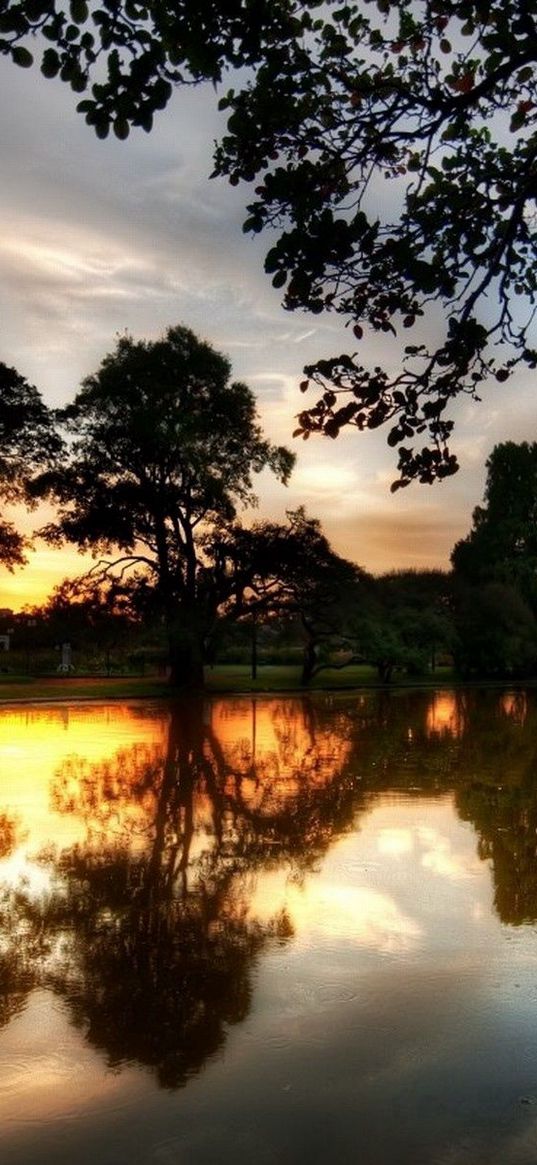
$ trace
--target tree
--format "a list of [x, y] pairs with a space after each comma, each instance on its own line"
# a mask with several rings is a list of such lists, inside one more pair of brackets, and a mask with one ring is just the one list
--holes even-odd
[[360, 641], [363, 658], [376, 667], [381, 681], [388, 684], [396, 667], [415, 674], [423, 673], [434, 667], [437, 649], [451, 650], [455, 638], [452, 613], [451, 577], [442, 571], [421, 571], [409, 570], [392, 572], [376, 578], [368, 601], [361, 613]]
[[[334, 438], [345, 424], [361, 429], [389, 425], [388, 444], [399, 447], [399, 487], [414, 478], [427, 483], [456, 472], [458, 462], [448, 446], [454, 424], [445, 411], [460, 393], [475, 397], [488, 377], [506, 381], [520, 362], [537, 367], [530, 331], [536, 290], [535, 173], [537, 161], [535, 66], [537, 58], [537, 26], [532, 8], [523, 0], [434, 0], [377, 0], [336, 6], [307, 0], [269, 5], [229, 0], [223, 6], [119, 2], [91, 12], [85, 0], [75, 0], [68, 9], [53, 0], [2, 1], [0, 50], [25, 67], [33, 62], [26, 43], [33, 30], [43, 31], [49, 43], [40, 66], [47, 77], [58, 74], [77, 92], [84, 90], [105, 57], [109, 73], [78, 106], [101, 137], [111, 126], [123, 138], [134, 124], [150, 129], [154, 111], [165, 106], [174, 85], [205, 77], [218, 82], [227, 70], [247, 63], [255, 69], [220, 101], [229, 112], [228, 131], [217, 150], [215, 173], [257, 185], [243, 229], [280, 231], [264, 262], [288, 309], [338, 312], [360, 342], [366, 330], [388, 337], [417, 327], [416, 343], [388, 348], [385, 363], [368, 367], [355, 350], [320, 360], [305, 369], [304, 392], [311, 383], [323, 391], [315, 404], [301, 412], [297, 433], [322, 432]], [[428, 344], [420, 321], [436, 302], [433, 324], [437, 339]], [[392, 182], [387, 199], [379, 199], [382, 179]]]
[[323, 668], [332, 665], [328, 657], [330, 652], [344, 647], [352, 657], [352, 618], [368, 582], [368, 576], [363, 569], [339, 556], [331, 547], [318, 520], [307, 517], [304, 508], [294, 511], [288, 511], [286, 524], [267, 522], [257, 524], [252, 529], [236, 528], [233, 541], [225, 548], [234, 560], [233, 570], [240, 584], [234, 600], [236, 614], [256, 618], [271, 615], [296, 615], [300, 619], [304, 643], [302, 682], [304, 686]]
[[483, 505], [474, 508], [471, 532], [456, 544], [451, 556], [456, 584], [456, 614], [460, 645], [457, 654], [458, 665], [467, 672], [473, 669], [485, 674], [533, 674], [537, 663], [537, 443], [505, 442], [495, 446], [486, 464], [487, 476]]
[[52, 543], [70, 542], [102, 556], [92, 572], [95, 576], [131, 579], [131, 587], [163, 617], [169, 635], [172, 682], [203, 683], [203, 646], [221, 603], [228, 597], [234, 581], [216, 568], [210, 541], [234, 522], [238, 506], [254, 503], [252, 475], [267, 467], [286, 483], [295, 459], [286, 449], [273, 446], [261, 436], [253, 395], [246, 385], [230, 381], [230, 363], [185, 327], [170, 328], [160, 340], [145, 343], [123, 335], [96, 373], [85, 380], [73, 403], [63, 411], [62, 420], [74, 440], [70, 457], [62, 467], [42, 474], [32, 487], [35, 496], [51, 498], [58, 506], [58, 519], [41, 532]]
[[[52, 464], [61, 450], [62, 442], [55, 429], [52, 415], [44, 403], [37, 389], [26, 381], [15, 369], [0, 363], [0, 500], [7, 505], [17, 503], [32, 504], [27, 490], [32, 476], [45, 466]], [[0, 563], [11, 570], [25, 562], [25, 551], [30, 541], [16, 529], [13, 523], [1, 517], [0, 522]]]
[[456, 576], [467, 583], [477, 585], [492, 581], [514, 585], [537, 614], [537, 443], [505, 442], [495, 446], [486, 463], [487, 477], [483, 505], [475, 508], [472, 518], [472, 528], [469, 534], [455, 545], [451, 557]]
[[475, 674], [490, 677], [526, 677], [534, 675], [537, 665], [537, 623], [533, 612], [519, 589], [514, 585], [491, 578], [477, 586], [460, 580], [456, 588], [455, 623], [457, 638], [454, 655], [457, 669], [466, 677]]
[[43, 644], [59, 646], [62, 642], [70, 642], [77, 656], [81, 652], [109, 674], [119, 655], [124, 657], [127, 647], [131, 647], [136, 636], [140, 637], [141, 623], [141, 614], [134, 601], [130, 586], [124, 587], [114, 578], [101, 579], [83, 576], [75, 579], [66, 579], [55, 588], [43, 606], [31, 608], [29, 612], [33, 625], [33, 639]]

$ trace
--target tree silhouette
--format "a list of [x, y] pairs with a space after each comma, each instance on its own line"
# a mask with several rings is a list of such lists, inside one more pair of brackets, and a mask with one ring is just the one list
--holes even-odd
[[[165, 106], [175, 86], [205, 77], [217, 83], [227, 71], [250, 65], [219, 103], [229, 114], [226, 134], [217, 149], [215, 173], [255, 186], [243, 228], [249, 232], [278, 231], [264, 264], [276, 288], [284, 288], [286, 308], [339, 313], [359, 343], [367, 332], [381, 335], [387, 354], [373, 366], [356, 351], [321, 359], [306, 368], [302, 389], [312, 384], [322, 391], [316, 403], [301, 412], [298, 433], [324, 432], [334, 438], [346, 424], [361, 429], [389, 425], [388, 443], [399, 448], [399, 476], [392, 489], [416, 479], [427, 483], [456, 472], [457, 462], [449, 447], [453, 424], [446, 409], [460, 393], [476, 397], [487, 379], [508, 380], [517, 365], [537, 366], [531, 328], [535, 295], [536, 26], [534, 9], [523, 0], [471, 0], [385, 0], [319, 6], [311, 0], [254, 4], [246, 0], [228, 0], [220, 6], [121, 2], [95, 9], [82, 0], [66, 5], [59, 0], [2, 0], [0, 50], [24, 67], [32, 65], [31, 34], [42, 31], [48, 42], [40, 61], [44, 76], [60, 76], [77, 93], [92, 90], [77, 106], [99, 136], [126, 137], [132, 124], [150, 130], [154, 113]], [[417, 331], [414, 343], [390, 346], [390, 337]], [[438, 338], [429, 342], [420, 322], [429, 315]], [[379, 197], [384, 178], [391, 184], [386, 198]]]
[[[22, 503], [28, 506], [34, 504], [28, 489], [30, 480], [36, 472], [53, 463], [61, 451], [62, 442], [54, 427], [53, 418], [35, 387], [31, 385], [14, 369], [0, 363], [0, 500], [5, 504]], [[2, 517], [0, 521], [0, 563], [10, 570], [26, 562], [25, 552], [29, 545], [29, 539], [18, 531], [12, 522]]]
[[265, 521], [250, 528], [236, 527], [229, 539], [221, 541], [219, 550], [228, 573], [236, 575], [238, 585], [234, 593], [232, 610], [237, 617], [297, 616], [300, 621], [304, 644], [302, 674], [302, 683], [305, 687], [317, 673], [327, 666], [327, 654], [339, 648], [352, 648], [352, 625], [354, 611], [372, 581], [361, 567], [343, 558], [332, 549], [317, 519], [308, 518], [303, 508], [288, 512], [286, 524]]
[[537, 444], [506, 442], [496, 445], [486, 463], [487, 478], [483, 505], [474, 509], [470, 534], [455, 545], [452, 554], [457, 600], [457, 620], [460, 643], [458, 658], [461, 668], [468, 672], [473, 669], [485, 674], [534, 674], [537, 658], [537, 539], [535, 519], [537, 515]]
[[63, 422], [75, 439], [70, 456], [60, 468], [42, 474], [33, 485], [34, 497], [49, 497], [58, 506], [58, 518], [40, 533], [54, 543], [70, 542], [105, 556], [91, 573], [97, 577], [133, 578], [132, 586], [147, 606], [148, 591], [155, 612], [164, 618], [169, 638], [172, 682], [203, 685], [203, 648], [221, 603], [227, 599], [235, 583], [217, 571], [210, 555], [210, 537], [234, 523], [237, 507], [255, 502], [251, 476], [267, 467], [286, 483], [294, 461], [293, 454], [264, 440], [258, 422], [253, 394], [246, 385], [230, 381], [230, 362], [184, 327], [174, 327], [156, 342], [136, 341], [124, 335], [96, 373], [86, 379], [74, 402], [62, 412]]

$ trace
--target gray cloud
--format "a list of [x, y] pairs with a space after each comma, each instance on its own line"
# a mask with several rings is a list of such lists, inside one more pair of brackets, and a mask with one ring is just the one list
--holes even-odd
[[[235, 377], [246, 380], [257, 393], [263, 422], [273, 439], [290, 443], [294, 414], [304, 405], [297, 386], [303, 364], [349, 347], [349, 336], [335, 320], [285, 313], [261, 266], [269, 242], [244, 237], [241, 228], [248, 193], [209, 179], [213, 142], [221, 126], [210, 87], [178, 93], [149, 136], [137, 132], [126, 143], [97, 141], [75, 111], [71, 94], [33, 71], [17, 70], [4, 61], [0, 62], [0, 145], [2, 152], [0, 270], [1, 359], [16, 366], [40, 387], [51, 404], [64, 402], [113, 345], [116, 333], [128, 330], [138, 336], [155, 336], [169, 325], [182, 321], [232, 357]], [[468, 529], [472, 509], [482, 495], [485, 458], [498, 439], [524, 439], [536, 432], [537, 411], [530, 373], [512, 385], [494, 386], [480, 408], [463, 401], [454, 410], [459, 426], [458, 450], [464, 457], [464, 472], [440, 487], [388, 494], [395, 467], [383, 433], [293, 443], [299, 457], [294, 480], [286, 491], [264, 475], [260, 483], [260, 513], [282, 517], [285, 509], [301, 504], [320, 517], [338, 549], [374, 570], [406, 565], [447, 564], [453, 541]], [[365, 355], [387, 355], [385, 339], [366, 344]], [[31, 576], [26, 571], [13, 580], [23, 590]]]

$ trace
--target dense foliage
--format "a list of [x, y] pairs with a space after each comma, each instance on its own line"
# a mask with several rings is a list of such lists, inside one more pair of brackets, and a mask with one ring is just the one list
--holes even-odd
[[[208, 79], [218, 83], [227, 71], [247, 65], [220, 104], [229, 112], [227, 133], [216, 152], [216, 173], [255, 185], [244, 229], [255, 233], [270, 227], [273, 243], [264, 263], [276, 288], [285, 288], [286, 308], [339, 313], [359, 343], [369, 332], [383, 337], [383, 357], [372, 366], [354, 350], [323, 358], [307, 368], [302, 388], [321, 387], [318, 401], [301, 412], [298, 433], [321, 431], [334, 438], [345, 424], [361, 429], [389, 425], [388, 444], [399, 448], [399, 478], [394, 488], [416, 478], [427, 483], [455, 472], [458, 461], [448, 446], [454, 424], [447, 408], [461, 392], [475, 397], [488, 377], [506, 381], [518, 364], [537, 365], [529, 329], [535, 296], [536, 12], [525, 0], [383, 0], [319, 5], [313, 0], [281, 0], [270, 4], [244, 0], [227, 0], [223, 5], [107, 0], [99, 7], [82, 0], [0, 0], [0, 49], [22, 67], [32, 65], [32, 34], [38, 31], [47, 43], [39, 55], [44, 76], [58, 75], [78, 93], [90, 89], [77, 106], [101, 137], [112, 127], [121, 139], [133, 124], [150, 130], [154, 112], [166, 106], [174, 85]], [[407, 344], [394, 342], [414, 329], [417, 339]]]
[[537, 541], [535, 520], [537, 503], [537, 444], [505, 442], [494, 448], [487, 462], [487, 479], [483, 504], [474, 510], [472, 528], [467, 537], [456, 544], [452, 556], [458, 598], [459, 664], [464, 671], [476, 670], [486, 674], [533, 673], [537, 665]]
[[[15, 369], [0, 363], [0, 501], [5, 505], [22, 502], [27, 505], [30, 500], [28, 493], [29, 481], [38, 470], [52, 462], [61, 449], [61, 440], [55, 429], [53, 419], [36, 388], [28, 383]], [[13, 522], [2, 516], [0, 520], [0, 563], [11, 570], [24, 563], [28, 539], [17, 530]]]
[[50, 498], [57, 505], [57, 519], [40, 533], [54, 544], [68, 542], [103, 555], [95, 573], [123, 578], [134, 573], [134, 587], [160, 611], [168, 626], [176, 665], [201, 675], [203, 643], [220, 604], [227, 598], [233, 582], [217, 568], [210, 547], [234, 521], [238, 507], [255, 502], [251, 476], [266, 467], [285, 483], [293, 466], [293, 456], [284, 448], [272, 446], [260, 432], [253, 395], [246, 385], [230, 381], [230, 362], [184, 327], [174, 327], [156, 342], [134, 341], [130, 336], [121, 337], [114, 352], [105, 358], [96, 374], [87, 378], [74, 401], [60, 417], [74, 439], [69, 458], [33, 482], [34, 496]]

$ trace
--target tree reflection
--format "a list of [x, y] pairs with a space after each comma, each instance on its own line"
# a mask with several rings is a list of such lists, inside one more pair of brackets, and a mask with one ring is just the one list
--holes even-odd
[[502, 922], [512, 925], [537, 922], [537, 706], [534, 692], [518, 691], [502, 692], [468, 689], [443, 693], [401, 693], [370, 703], [370, 716], [355, 763], [360, 766], [364, 789], [400, 789], [416, 795], [453, 791], [458, 814], [478, 831], [478, 855], [491, 864], [495, 908]]
[[269, 941], [285, 942], [292, 933], [292, 922], [284, 912], [263, 924], [250, 914], [249, 896], [256, 873], [284, 861], [292, 872], [303, 871], [323, 853], [335, 833], [349, 825], [353, 809], [353, 785], [344, 777], [350, 752], [341, 715], [336, 735], [330, 714], [306, 703], [283, 701], [266, 716], [259, 708], [257, 731], [246, 740], [224, 730], [218, 705], [183, 704], [170, 714], [166, 751], [147, 746], [124, 749], [104, 763], [89, 765], [81, 758], [71, 757], [56, 775], [51, 793], [56, 810], [84, 818], [87, 840], [66, 850], [49, 849], [40, 855], [41, 866], [49, 880], [44, 892], [35, 896], [20, 886], [7, 892], [3, 904], [6, 961], [3, 970], [5, 998], [10, 1001], [4, 1021], [20, 1006], [25, 993], [37, 985], [50, 987], [67, 1002], [73, 1020], [114, 1067], [133, 1060], [154, 1070], [161, 1085], [177, 1087], [223, 1045], [227, 1026], [244, 1019], [250, 1006], [252, 973], [258, 951]]
[[[113, 1068], [132, 1061], [150, 1068], [164, 1087], [179, 1087], [224, 1045], [228, 1027], [246, 1018], [251, 1002], [253, 974], [259, 953], [270, 942], [286, 943], [292, 934], [292, 920], [284, 912], [262, 922], [251, 905], [258, 875], [279, 867], [298, 880], [314, 867], [335, 838], [356, 824], [381, 790], [398, 790], [412, 796], [453, 793], [459, 814], [477, 829], [480, 856], [492, 864], [496, 909], [503, 922], [515, 924], [537, 920], [537, 792], [534, 779], [537, 745], [537, 708], [532, 694], [465, 691], [454, 693], [383, 693], [342, 701], [326, 699], [234, 700], [186, 703], [170, 708], [165, 743], [133, 745], [96, 764], [72, 755], [55, 773], [51, 793], [54, 810], [83, 824], [83, 842], [63, 849], [53, 845], [38, 855], [38, 876], [6, 879], [0, 898], [0, 1025], [9, 1022], [22, 1008], [29, 992], [38, 986], [51, 989], [66, 1002], [73, 1021]], [[0, 856], [6, 869], [20, 839], [20, 824], [8, 814], [0, 814]]]

